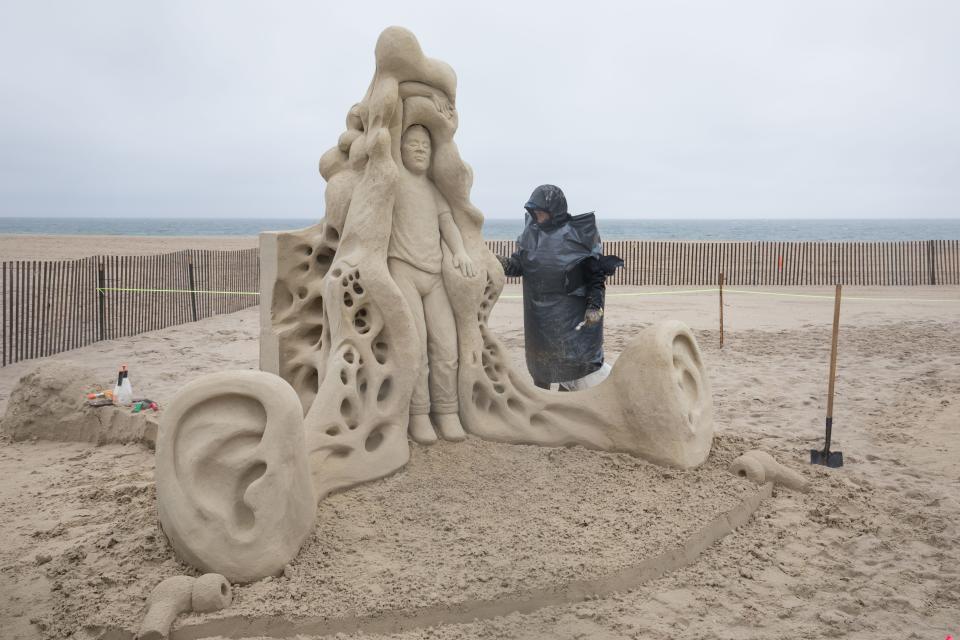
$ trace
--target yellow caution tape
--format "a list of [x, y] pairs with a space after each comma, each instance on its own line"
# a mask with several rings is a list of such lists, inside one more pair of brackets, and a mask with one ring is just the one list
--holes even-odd
[[252, 295], [259, 296], [260, 292], [246, 292], [226, 291], [204, 290], [165, 289], [141, 288], [103, 288], [97, 287], [98, 292], [116, 291], [127, 292], [146, 292], [169, 293], [197, 293], [212, 294], [235, 295]]
[[[782, 293], [778, 292], [758, 291], [731, 289], [724, 288], [724, 292], [740, 293], [747, 294], [786, 297], [808, 298], [815, 299], [834, 300], [835, 295]], [[960, 302], [960, 298], [944, 299], [908, 298], [878, 297], [868, 297], [850, 296], [843, 294], [842, 300], [873, 301], [925, 302]], [[719, 289], [714, 289], [714, 291], [719, 291]]]
[[[251, 292], [175, 289], [135, 288], [120, 288], [116, 287], [102, 288], [97, 287], [98, 292], [116, 291], [121, 292], [191, 293], [230, 295], [248, 295], [259, 296], [260, 292]], [[673, 290], [645, 292], [608, 292], [605, 297], [631, 297], [718, 293], [720, 288]], [[788, 293], [724, 288], [724, 293], [736, 293], [741, 294], [828, 300], [834, 300], [834, 295]], [[894, 302], [917, 302], [960, 303], [960, 298], [936, 299], [919, 298], [865, 297], [844, 295], [843, 300]], [[522, 299], [523, 295], [502, 295], [498, 299]]]
[[[623, 297], [671, 295], [707, 293], [719, 293], [719, 288], [675, 290], [648, 292], [640, 292], [606, 293], [606, 297]], [[834, 300], [834, 295], [785, 293], [780, 292], [760, 291], [723, 288], [724, 293], [733, 293], [785, 297], [813, 299]], [[864, 297], [843, 295], [843, 300], [871, 301], [910, 302], [948, 302], [960, 303], [960, 298], [937, 299], [915, 298], [871, 297]], [[501, 299], [508, 298], [521, 299], [523, 295], [503, 295]]]

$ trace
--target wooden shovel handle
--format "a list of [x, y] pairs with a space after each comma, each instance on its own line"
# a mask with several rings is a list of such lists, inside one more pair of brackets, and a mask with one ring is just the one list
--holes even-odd
[[832, 422], [836, 371], [836, 366], [838, 342], [838, 335], [842, 285], [837, 284], [836, 288], [832, 335], [831, 356], [830, 361], [829, 382], [828, 397], [827, 420]]

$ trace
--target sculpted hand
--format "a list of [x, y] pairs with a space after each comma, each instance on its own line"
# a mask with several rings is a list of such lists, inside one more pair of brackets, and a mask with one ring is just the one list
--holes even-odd
[[588, 308], [584, 317], [583, 326], [593, 326], [600, 323], [604, 313], [602, 308]]
[[442, 114], [445, 118], [449, 119], [453, 117], [454, 107], [446, 97], [439, 93], [435, 93], [433, 96], [434, 105], [438, 112]]
[[465, 251], [454, 254], [452, 261], [454, 266], [458, 268], [465, 277], [472, 277], [476, 275], [476, 269], [472, 260]]

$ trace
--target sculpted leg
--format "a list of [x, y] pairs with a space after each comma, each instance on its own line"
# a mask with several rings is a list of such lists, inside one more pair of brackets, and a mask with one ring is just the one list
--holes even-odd
[[427, 342], [427, 333], [423, 301], [417, 284], [418, 274], [416, 269], [397, 259], [389, 259], [390, 273], [403, 295], [410, 309], [416, 325], [420, 343], [419, 358], [415, 366], [410, 368], [412, 375], [417, 376], [410, 405], [409, 435], [418, 444], [428, 445], [437, 442], [437, 437], [429, 418], [430, 405], [428, 357], [425, 346]]
[[411, 438], [417, 443], [423, 445], [430, 445], [436, 443], [438, 439], [428, 413], [422, 413], [418, 414], [411, 414], [409, 432]]
[[441, 436], [447, 441], [462, 441], [466, 436], [459, 418], [459, 406], [457, 386], [458, 367], [457, 340], [457, 328], [443, 282], [439, 277], [435, 277], [433, 286], [423, 299], [427, 333], [427, 343], [430, 379], [431, 412]]

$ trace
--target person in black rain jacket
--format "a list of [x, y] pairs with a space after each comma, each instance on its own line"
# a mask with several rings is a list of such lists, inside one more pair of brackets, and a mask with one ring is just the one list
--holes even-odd
[[497, 256], [507, 276], [522, 276], [523, 288], [526, 362], [535, 384], [542, 388], [550, 388], [550, 383], [560, 383], [561, 390], [579, 390], [600, 383], [609, 373], [611, 367], [603, 362], [603, 318], [605, 298], [605, 278], [624, 262], [615, 256], [604, 256], [593, 212], [575, 216], [568, 214], [566, 199], [561, 189], [553, 185], [541, 185], [535, 189], [524, 207], [526, 211], [525, 227], [518, 239], [518, 249], [511, 257]]

